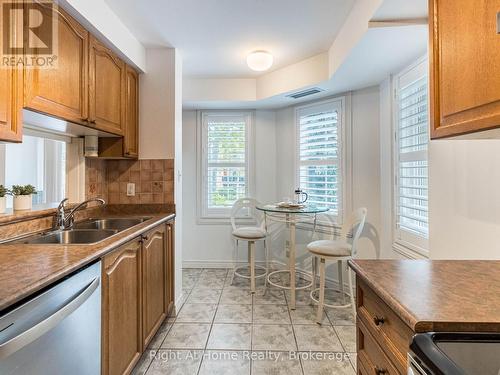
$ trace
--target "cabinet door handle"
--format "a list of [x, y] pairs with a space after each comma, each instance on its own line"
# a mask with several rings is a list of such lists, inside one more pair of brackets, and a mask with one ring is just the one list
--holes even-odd
[[379, 326], [385, 323], [385, 318], [376, 316], [374, 316], [373, 319], [375, 325], [378, 326]]
[[377, 366], [376, 366], [374, 370], [376, 375], [380, 375], [387, 374], [387, 370], [385, 368], [381, 368]]
[[143, 241], [148, 241], [148, 236], [143, 235], [142, 237]]

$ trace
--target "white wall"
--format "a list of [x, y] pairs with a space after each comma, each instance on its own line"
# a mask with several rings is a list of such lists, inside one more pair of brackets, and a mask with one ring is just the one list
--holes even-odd
[[353, 92], [352, 97], [352, 208], [366, 207], [368, 211], [367, 222], [360, 240], [358, 257], [363, 258], [374, 258], [380, 256], [381, 211], [380, 206], [380, 182], [379, 117], [379, 91], [377, 86]]
[[431, 141], [429, 150], [430, 186], [429, 194], [430, 202], [430, 258], [435, 259], [500, 259], [500, 140], [438, 140]]
[[[139, 112], [140, 134], [139, 159], [173, 159], [175, 155], [175, 136], [176, 108], [182, 106], [182, 98], [176, 97], [176, 90], [181, 90], [179, 80], [176, 81], [176, 63], [179, 64], [179, 58], [176, 59], [177, 50], [170, 48], [159, 48], [146, 50], [147, 60], [147, 73], [140, 75], [140, 105]], [[177, 68], [177, 76], [182, 73]]]
[[146, 71], [146, 51], [144, 47], [128, 29], [119, 18], [111, 9], [104, 0], [59, 0], [61, 6], [80, 22], [90, 31], [98, 37], [129, 63], [134, 65], [142, 71]]
[[[183, 244], [183, 266], [227, 267], [231, 264], [233, 245], [231, 234], [230, 224], [205, 224], [201, 225], [197, 223], [197, 208], [196, 204], [197, 186], [196, 166], [197, 160], [196, 139], [197, 111], [183, 111], [183, 168], [184, 172], [183, 191], [183, 225], [184, 229]], [[275, 140], [275, 111], [265, 111], [257, 110], [255, 114], [255, 163], [256, 169], [255, 178], [256, 198], [262, 202], [273, 201], [276, 195], [276, 172], [275, 161], [276, 157]]]
[[174, 61], [174, 107], [173, 111], [174, 115], [174, 156], [174, 196], [176, 208], [176, 221], [174, 241], [175, 241], [174, 267], [175, 271], [175, 297], [177, 307], [179, 299], [182, 298], [182, 273], [183, 241], [183, 202], [182, 198], [183, 182], [183, 151], [182, 144], [183, 137], [182, 106], [182, 60], [180, 54], [176, 50]]

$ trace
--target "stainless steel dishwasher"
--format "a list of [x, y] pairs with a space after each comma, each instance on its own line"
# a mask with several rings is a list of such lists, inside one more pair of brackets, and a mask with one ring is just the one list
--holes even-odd
[[101, 360], [101, 286], [100, 281], [101, 265], [99, 261], [64, 279], [0, 317], [0, 375], [56, 375], [61, 374], [96, 375], [100, 374]]

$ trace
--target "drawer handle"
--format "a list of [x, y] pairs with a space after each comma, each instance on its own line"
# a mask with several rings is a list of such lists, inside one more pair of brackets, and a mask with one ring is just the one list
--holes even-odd
[[377, 365], [375, 368], [375, 373], [376, 375], [380, 375], [387, 374], [387, 370], [384, 368], [379, 368]]
[[378, 326], [379, 326], [385, 323], [385, 319], [382, 317], [375, 316], [373, 319], [375, 325]]

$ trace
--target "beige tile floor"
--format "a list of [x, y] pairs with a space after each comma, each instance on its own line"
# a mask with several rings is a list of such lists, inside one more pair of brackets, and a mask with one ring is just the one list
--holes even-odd
[[301, 375], [326, 374], [355, 375], [356, 341], [353, 315], [350, 309], [327, 309], [321, 327], [315, 323], [315, 307], [309, 305], [308, 291], [297, 294], [297, 309], [291, 311], [288, 307], [289, 296], [280, 289], [268, 288], [265, 294], [262, 280], [256, 294], [251, 296], [248, 280], [236, 278], [231, 286], [231, 271], [226, 269], [183, 269], [183, 301], [176, 317], [167, 318], [134, 370], [133, 374], [198, 375], [266, 374], [273, 375]]

